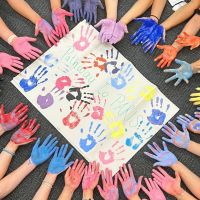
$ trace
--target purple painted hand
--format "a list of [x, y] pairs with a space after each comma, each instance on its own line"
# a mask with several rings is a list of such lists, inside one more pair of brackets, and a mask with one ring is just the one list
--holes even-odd
[[170, 176], [160, 167], [158, 167], [158, 170], [153, 169], [152, 172], [153, 180], [167, 193], [175, 197], [180, 196], [183, 191], [183, 190], [180, 185], [181, 183], [181, 179], [178, 173], [179, 172], [175, 172], [176, 177], [174, 178]]
[[19, 60], [22, 60], [18, 57], [12, 56], [6, 53], [1, 52], [0, 55], [0, 74], [3, 74], [3, 68], [9, 69], [11, 71], [16, 73], [20, 73], [21, 72], [17, 69], [23, 69], [23, 63]]
[[100, 185], [97, 186], [99, 191], [101, 195], [104, 200], [118, 200], [119, 198], [118, 186], [117, 184], [118, 180], [117, 173], [115, 176], [114, 181], [113, 183], [112, 175], [112, 171], [108, 169], [105, 169], [105, 175], [103, 171], [102, 170], [101, 177], [102, 175], [102, 180], [103, 188], [100, 187]]
[[88, 23], [91, 23], [93, 19], [95, 24], [97, 20], [97, 9], [98, 5], [101, 9], [104, 9], [103, 4], [102, 6], [101, 0], [86, 0], [84, 6], [84, 17]]
[[[144, 177], [140, 176], [137, 183], [134, 176], [133, 171], [130, 164], [128, 164], [129, 172], [128, 171], [125, 164], [124, 163], [123, 167], [120, 167], [120, 172], [118, 172], [118, 177], [120, 181], [125, 195], [128, 199], [132, 199], [133, 197], [138, 196], [139, 191], [140, 191], [142, 179]], [[120, 174], [121, 171], [121, 176]]]
[[109, 40], [110, 45], [111, 44], [115, 44], [121, 40], [124, 36], [125, 33], [128, 33], [128, 30], [126, 25], [120, 22], [117, 22], [115, 26], [114, 30], [112, 34], [112, 36]]
[[57, 9], [52, 12], [52, 19], [55, 29], [56, 33], [58, 34], [60, 38], [64, 37], [69, 31], [69, 28], [66, 22], [65, 17], [67, 16], [71, 16], [69, 17], [73, 16], [73, 13], [71, 13], [63, 9]]
[[82, 187], [83, 191], [94, 190], [95, 187], [97, 186], [99, 179], [100, 174], [99, 169], [99, 163], [97, 163], [94, 161], [89, 163], [89, 164], [90, 165], [85, 167], [85, 171], [82, 183]]
[[196, 118], [200, 119], [200, 107], [197, 107], [197, 111], [194, 113]]
[[150, 178], [148, 179], [146, 178], [144, 179], [147, 187], [146, 189], [144, 186], [141, 187], [142, 189], [149, 198], [151, 200], [166, 200], [166, 198], [161, 190], [155, 181], [154, 181]]
[[190, 141], [190, 138], [189, 133], [184, 125], [182, 125], [183, 132], [182, 132], [178, 129], [177, 128], [173, 123], [169, 122], [169, 126], [165, 125], [163, 126], [162, 131], [167, 135], [171, 138], [170, 139], [163, 137], [162, 139], [167, 142], [171, 143], [180, 148], [182, 148], [187, 149], [189, 145]]
[[111, 38], [115, 28], [116, 22], [115, 20], [109, 19], [102, 19], [102, 20], [98, 22], [95, 26], [97, 28], [101, 26], [101, 30], [99, 34], [99, 40], [103, 43], [108, 42]]
[[11, 44], [13, 48], [17, 53], [23, 57], [28, 60], [33, 59], [35, 59], [39, 57], [42, 52], [42, 51], [35, 47], [30, 44], [30, 42], [35, 42], [36, 40], [35, 38], [27, 37], [18, 37], [14, 38], [12, 43]]
[[189, 115], [190, 114], [185, 114], [185, 116], [181, 115], [180, 114], [177, 118], [177, 122], [183, 126], [187, 127], [188, 130], [194, 133], [199, 134], [200, 134], [200, 121]]
[[147, 153], [149, 152], [144, 152], [145, 154], [151, 158], [152, 158], [158, 161], [158, 162], [155, 163], [154, 166], [171, 166], [176, 163], [178, 162], [176, 161], [178, 161], [176, 157], [173, 153], [169, 151], [165, 142], [163, 142], [163, 144], [164, 150], [163, 150], [154, 142], [153, 141], [153, 146], [148, 144], [149, 149], [155, 154]]
[[2, 103], [0, 110], [0, 124], [5, 132], [8, 131], [12, 130], [14, 128], [22, 122], [29, 116], [27, 114], [28, 110], [28, 106], [23, 104], [24, 103], [20, 103], [9, 113], [5, 114], [4, 111], [4, 106]]
[[56, 31], [55, 31], [51, 25], [45, 20], [44, 19], [40, 19], [36, 24], [35, 29], [35, 35], [36, 37], [39, 33], [40, 32], [42, 33], [45, 40], [48, 46], [50, 47], [52, 46], [51, 43], [55, 45], [56, 45], [59, 40], [58, 40]]

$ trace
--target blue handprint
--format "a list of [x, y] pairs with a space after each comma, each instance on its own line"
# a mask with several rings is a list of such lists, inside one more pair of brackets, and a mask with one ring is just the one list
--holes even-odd
[[151, 126], [150, 122], [147, 122], [146, 124], [142, 121], [140, 121], [138, 126], [137, 127], [137, 132], [134, 133], [131, 138], [127, 138], [125, 143], [126, 143], [127, 146], [132, 148], [133, 150], [137, 150], [138, 147], [142, 144], [144, 140], [142, 139], [148, 139], [152, 137], [152, 135], [148, 136], [151, 130], [152, 130], [152, 126]]
[[53, 56], [52, 54], [48, 54], [44, 56], [44, 61], [45, 65], [51, 68], [55, 66], [58, 62], [58, 59], [54, 57]]
[[121, 67], [120, 71], [115, 75], [112, 75], [111, 73], [111, 83], [112, 87], [113, 87], [118, 90], [124, 88], [127, 84], [129, 82], [134, 78], [133, 72], [133, 68], [131, 64], [127, 65], [125, 68], [124, 63]]
[[[94, 131], [92, 131], [94, 123], [95, 122], [91, 122], [90, 121], [89, 132], [86, 137], [87, 138], [81, 138], [79, 142], [79, 144], [82, 150], [86, 152], [88, 152], [94, 148], [97, 144], [98, 143], [99, 143], [106, 139], [106, 137], [104, 137], [97, 141], [98, 138], [102, 135], [105, 130], [103, 129], [101, 129], [101, 124], [99, 124], [95, 127]], [[84, 132], [83, 128], [80, 129], [81, 133], [85, 133]]]
[[[163, 108], [163, 99], [164, 98], [156, 97], [156, 102], [153, 102], [153, 98], [151, 101], [151, 108], [152, 106], [151, 115], [149, 116], [147, 116], [148, 121], [152, 124], [157, 125], [162, 125], [164, 122], [166, 117], [166, 113], [169, 109], [170, 108], [170, 104], [167, 104], [166, 109]], [[144, 110], [144, 113], [146, 113], [146, 110]]]
[[[19, 85], [20, 85], [22, 89], [23, 88], [25, 92], [29, 92], [30, 91], [36, 87], [40, 84], [45, 82], [49, 79], [47, 78], [43, 80], [44, 81], [39, 82], [40, 79], [48, 73], [47, 68], [45, 67], [42, 68], [41, 64], [28, 79], [21, 79]], [[27, 72], [28, 71], [25, 71], [25, 75]]]

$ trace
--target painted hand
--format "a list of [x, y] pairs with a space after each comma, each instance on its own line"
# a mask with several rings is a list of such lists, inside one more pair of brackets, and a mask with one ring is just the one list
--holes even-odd
[[190, 35], [185, 32], [183, 32], [183, 35], [179, 35], [177, 39], [176, 40], [177, 43], [184, 47], [186, 46], [190, 46], [190, 50], [194, 50], [192, 49], [196, 48], [200, 46], [200, 37], [196, 36], [194, 36]]
[[51, 157], [56, 150], [57, 149], [56, 145], [58, 142], [56, 137], [55, 137], [51, 139], [52, 135], [49, 135], [45, 140], [41, 146], [40, 143], [40, 138], [37, 140], [32, 150], [31, 157], [30, 156], [30, 161], [36, 166], [41, 164]]
[[194, 112], [196, 119], [197, 117], [200, 121], [200, 107], [197, 107], [197, 111], [195, 112]]
[[49, 165], [48, 169], [48, 173], [55, 174], [59, 174], [66, 170], [69, 167], [74, 163], [73, 161], [69, 162], [68, 162], [74, 150], [72, 147], [68, 153], [67, 154], [68, 144], [64, 145], [62, 145], [60, 149], [60, 151], [58, 147], [57, 147], [53, 157]]
[[93, 189], [97, 186], [99, 179], [100, 174], [99, 169], [99, 163], [97, 163], [94, 161], [89, 163], [89, 164], [90, 165], [85, 167], [85, 172], [83, 177], [82, 186], [83, 191], [90, 190], [95, 190]]
[[200, 87], [197, 87], [196, 90], [197, 91], [199, 92], [193, 93], [189, 96], [193, 98], [188, 99], [190, 100], [189, 101], [193, 102], [194, 105], [200, 105]]
[[183, 126], [188, 128], [187, 129], [194, 133], [199, 134], [200, 134], [200, 121], [187, 114], [184, 115], [186, 116], [180, 115], [177, 117], [177, 122]]
[[104, 200], [117, 200], [119, 199], [118, 184], [117, 185], [118, 180], [117, 173], [115, 176], [114, 181], [113, 183], [112, 175], [112, 171], [108, 169], [106, 169], [104, 175], [104, 171], [103, 170], [101, 174], [102, 178], [102, 181], [103, 187], [102, 189], [100, 185], [97, 186], [100, 194]]
[[99, 34], [99, 40], [103, 43], [108, 42], [111, 38], [115, 28], [116, 22], [115, 20], [109, 19], [102, 19], [102, 20], [98, 22], [95, 26], [97, 28], [101, 26], [101, 30]]
[[64, 37], [69, 31], [69, 28], [66, 22], [65, 17], [67, 16], [71, 16], [69, 17], [73, 16], [73, 13], [71, 13], [63, 9], [57, 9], [52, 12], [52, 19], [57, 35], [59, 35], [60, 38]]
[[16, 37], [11, 44], [13, 48], [17, 53], [23, 57], [28, 60], [32, 59], [36, 59], [37, 58], [41, 56], [39, 55], [43, 52], [29, 43], [37, 41], [36, 40], [35, 38], [27, 37]]
[[165, 142], [163, 142], [163, 144], [164, 150], [163, 150], [154, 142], [153, 141], [153, 146], [148, 144], [148, 148], [155, 154], [147, 153], [149, 152], [144, 152], [145, 154], [151, 158], [152, 158], [158, 161], [158, 162], [155, 163], [154, 166], [171, 166], [177, 162], [178, 161], [176, 157], [173, 153], [169, 151]]
[[24, 103], [20, 103], [9, 113], [5, 114], [4, 111], [4, 106], [2, 103], [0, 110], [0, 124], [5, 132], [13, 129], [26, 119], [28, 116], [27, 114], [28, 110], [28, 106], [23, 104]]
[[133, 20], [136, 22], [141, 22], [143, 23], [141, 27], [132, 35], [130, 36], [131, 44], [133, 45], [137, 45], [143, 41], [148, 38], [148, 36], [152, 33], [153, 29], [157, 26], [157, 22], [150, 18], [144, 17], [142, 18], [138, 18]]
[[176, 63], [182, 65], [177, 69], [167, 69], [163, 71], [166, 73], [174, 73], [176, 74], [166, 80], [165, 83], [168, 83], [172, 81], [172, 80], [179, 79], [175, 82], [174, 86], [175, 86], [179, 85], [182, 80], [184, 80], [187, 84], [189, 83], [189, 79], [192, 77], [193, 73], [192, 69], [191, 64], [188, 63], [184, 61], [177, 59], [175, 59], [175, 61]]
[[183, 191], [183, 190], [180, 185], [181, 183], [181, 179], [178, 173], [179, 172], [175, 172], [176, 177], [174, 178], [170, 176], [160, 167], [158, 167], [158, 170], [154, 169], [152, 171], [153, 180], [167, 193], [173, 196], [180, 196]]
[[83, 160], [82, 159], [79, 163], [78, 158], [74, 163], [72, 167], [69, 167], [65, 175], [65, 187], [67, 187], [71, 191], [75, 191], [77, 189], [81, 182], [82, 178], [84, 174], [85, 168], [85, 164]]
[[140, 176], [137, 183], [134, 176], [133, 171], [130, 164], [128, 164], [129, 172], [128, 171], [125, 164], [124, 163], [123, 167], [120, 167], [120, 172], [118, 172], [118, 177], [120, 181], [125, 195], [128, 199], [132, 199], [135, 196], [137, 196], [141, 188], [142, 176]]
[[177, 51], [178, 52], [176, 48], [171, 45], [157, 45], [157, 48], [163, 50], [163, 53], [154, 59], [154, 61], [156, 61], [160, 60], [158, 64], [157, 63], [157, 67], [162, 68], [169, 67], [174, 59], [175, 59], [177, 55]]
[[58, 40], [56, 31], [55, 31], [51, 25], [45, 20], [44, 19], [40, 19], [36, 24], [35, 29], [35, 36], [39, 36], [38, 35], [40, 31], [42, 33], [45, 40], [48, 46], [50, 47], [52, 46], [51, 43], [55, 45], [56, 45], [59, 40]]
[[71, 17], [71, 21], [72, 20], [74, 16], [74, 20], [76, 24], [77, 23], [83, 15], [82, 5], [82, 1], [80, 0], [64, 0], [64, 2], [62, 6], [62, 7], [66, 7], [64, 6], [68, 5], [71, 13], [73, 13], [73, 17]]
[[38, 124], [36, 124], [36, 119], [33, 120], [25, 121], [19, 129], [12, 135], [11, 140], [11, 141], [17, 145], [24, 145], [34, 141], [38, 138], [35, 137], [31, 138], [36, 132], [39, 129], [40, 125]]
[[109, 40], [110, 45], [111, 44], [115, 44], [121, 40], [124, 36], [125, 33], [128, 33], [128, 30], [126, 25], [120, 22], [117, 22], [115, 25], [114, 32], [113, 30], [112, 36]]
[[93, 23], [92, 22], [93, 19], [95, 24], [97, 20], [97, 9], [98, 5], [101, 9], [104, 9], [103, 4], [102, 6], [101, 0], [86, 0], [84, 6], [84, 17], [89, 24]]
[[157, 183], [150, 178], [148, 179], [146, 178], [144, 179], [147, 187], [146, 189], [144, 186], [141, 187], [142, 189], [149, 198], [151, 200], [166, 200], [166, 198], [163, 193], [161, 189], [158, 187]]
[[171, 143], [180, 148], [182, 148], [187, 149], [189, 145], [190, 141], [190, 137], [189, 133], [184, 125], [182, 125], [183, 132], [177, 129], [177, 128], [173, 123], [169, 122], [169, 126], [165, 125], [163, 126], [162, 131], [167, 135], [171, 138], [170, 139], [163, 137], [161, 138], [167, 142]]
[[16, 73], [20, 73], [21, 72], [17, 69], [23, 69], [23, 63], [19, 60], [22, 60], [18, 57], [12, 56], [6, 53], [1, 52], [0, 55], [0, 74], [3, 74], [3, 68], [9, 69], [11, 71]]

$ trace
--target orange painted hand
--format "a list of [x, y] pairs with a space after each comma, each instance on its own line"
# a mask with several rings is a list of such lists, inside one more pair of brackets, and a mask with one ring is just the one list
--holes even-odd
[[157, 63], [157, 67], [162, 68], [167, 67], [165, 66], [169, 67], [174, 59], [176, 58], [177, 54], [178, 53], [176, 48], [171, 45], [157, 45], [157, 48], [163, 50], [163, 53], [159, 55], [159, 56], [154, 59], [154, 61], [156, 61], [160, 60], [158, 64]]
[[178, 38], [176, 40], [177, 43], [184, 47], [186, 46], [190, 46], [190, 50], [194, 50], [193, 49], [198, 47], [199, 45], [200, 47], [200, 37], [196, 36], [194, 36], [190, 35], [185, 32], [183, 32], [183, 34], [178, 36]]

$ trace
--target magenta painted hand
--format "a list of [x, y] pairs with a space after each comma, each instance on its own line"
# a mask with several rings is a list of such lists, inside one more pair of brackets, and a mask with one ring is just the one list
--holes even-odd
[[141, 187], [142, 189], [150, 199], [151, 200], [166, 200], [166, 198], [161, 190], [155, 181], [153, 181], [150, 177], [149, 179], [145, 178], [144, 180], [145, 180], [146, 185], [148, 189], [147, 189], [143, 186]]
[[85, 171], [82, 183], [82, 187], [83, 191], [90, 190], [95, 190], [93, 189], [97, 186], [99, 179], [100, 174], [99, 169], [99, 163], [97, 163], [94, 161], [89, 163], [89, 164], [90, 165], [85, 167]]
[[66, 22], [65, 17], [68, 16], [73, 16], [73, 13], [71, 13], [65, 10], [60, 8], [61, 9], [54, 10], [52, 13], [52, 19], [55, 29], [56, 33], [58, 34], [60, 38], [64, 37], [69, 31], [69, 28]]
[[[134, 176], [133, 171], [130, 164], [128, 164], [129, 172], [128, 171], [125, 164], [124, 163], [123, 167], [120, 167], [120, 172], [118, 172], [118, 177], [121, 183], [125, 196], [129, 199], [134, 198], [132, 197], [137, 196], [140, 190], [141, 186], [142, 178], [144, 177], [140, 176], [137, 183]], [[120, 174], [121, 171], [121, 176]]]
[[20, 103], [9, 113], [5, 114], [4, 111], [4, 106], [2, 103], [0, 110], [0, 124], [5, 132], [8, 131], [12, 130], [14, 128], [22, 122], [29, 116], [27, 114], [28, 110], [28, 106], [23, 104], [24, 103]]
[[23, 63], [19, 60], [22, 60], [18, 57], [12, 56], [6, 53], [1, 52], [0, 55], [0, 74], [3, 74], [3, 68], [10, 69], [8, 70], [15, 72], [15, 73], [19, 73], [21, 72], [17, 69], [23, 69]]
[[173, 196], [180, 196], [183, 191], [183, 190], [180, 185], [181, 183], [181, 179], [178, 173], [179, 172], [175, 172], [176, 177], [174, 178], [167, 174], [165, 170], [164, 170], [160, 167], [158, 167], [158, 170], [153, 169], [152, 172], [153, 180], [167, 193]]
[[31, 138], [36, 132], [39, 129], [40, 125], [38, 124], [36, 124], [36, 119], [33, 120], [25, 121], [19, 129], [12, 135], [11, 140], [13, 142], [18, 145], [24, 145], [32, 142], [36, 140], [37, 138], [35, 137]]
[[16, 37], [11, 44], [13, 48], [17, 53], [23, 57], [28, 60], [33, 59], [35, 59], [39, 57], [42, 52], [42, 51], [35, 47], [30, 44], [30, 42], [35, 42], [36, 40], [35, 38], [27, 37]]
[[104, 200], [117, 200], [119, 199], [118, 184], [118, 177], [116, 173], [114, 180], [114, 182], [113, 183], [112, 175], [112, 171], [108, 169], [106, 169], [104, 175], [104, 171], [102, 171], [101, 176], [102, 176], [102, 180], [103, 188], [99, 185], [97, 186], [100, 194]]
[[59, 36], [58, 35], [51, 25], [45, 20], [44, 19], [40, 19], [36, 24], [35, 29], [35, 36], [39, 36], [38, 35], [40, 31], [42, 33], [45, 40], [48, 46], [50, 47], [52, 46], [51, 43], [55, 45], [57, 45], [58, 40], [59, 41], [57, 37], [55, 36]]
[[101, 26], [101, 30], [99, 34], [99, 40], [103, 43], [108, 42], [111, 38], [115, 28], [116, 22], [115, 20], [109, 19], [102, 19], [102, 20], [98, 22], [95, 26], [97, 28]]
[[111, 44], [115, 44], [121, 40], [124, 36], [125, 33], [128, 33], [128, 30], [126, 25], [120, 22], [117, 22], [115, 26], [114, 30], [112, 34], [112, 36], [109, 40], [110, 45]]
[[84, 174], [85, 168], [85, 162], [82, 160], [79, 162], [78, 158], [74, 163], [72, 167], [69, 167], [65, 175], [65, 187], [66, 187], [71, 191], [75, 191], [77, 189], [81, 182], [82, 178]]

